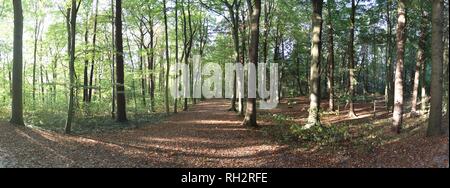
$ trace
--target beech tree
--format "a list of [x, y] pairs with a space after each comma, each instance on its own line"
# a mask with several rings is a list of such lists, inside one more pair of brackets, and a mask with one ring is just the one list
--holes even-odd
[[23, 90], [22, 86], [23, 84], [23, 55], [22, 57], [23, 49], [23, 19], [22, 0], [13, 0], [14, 18], [14, 50], [12, 78], [12, 110], [10, 123], [15, 125], [24, 126], [23, 111], [23, 98], [22, 100]]

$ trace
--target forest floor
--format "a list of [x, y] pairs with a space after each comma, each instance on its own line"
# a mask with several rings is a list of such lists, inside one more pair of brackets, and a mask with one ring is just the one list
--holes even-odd
[[[275, 110], [261, 112], [260, 128], [251, 129], [240, 126], [242, 118], [232, 112], [228, 112], [228, 100], [213, 100], [205, 101], [192, 107], [186, 112], [182, 112], [167, 118], [164, 122], [131, 129], [79, 134], [70, 136], [26, 127], [17, 127], [4, 123], [0, 123], [0, 167], [138, 167], [229, 167], [233, 168], [248, 167], [365, 167], [449, 167], [449, 135], [436, 138], [425, 138], [425, 118], [406, 118], [404, 123], [408, 125], [400, 136], [389, 132], [389, 114], [380, 109], [377, 118], [372, 118], [372, 104], [357, 104], [356, 109], [360, 119], [348, 119], [344, 110], [340, 115], [332, 114], [323, 114], [323, 123], [348, 127], [352, 137], [336, 143], [324, 144], [293, 142], [283, 142], [271, 134], [275, 127], [288, 125], [279, 125], [271, 117], [277, 114], [287, 115], [289, 123], [302, 123], [307, 116], [307, 106], [305, 97], [285, 101]], [[296, 105], [287, 105], [293, 101]]]

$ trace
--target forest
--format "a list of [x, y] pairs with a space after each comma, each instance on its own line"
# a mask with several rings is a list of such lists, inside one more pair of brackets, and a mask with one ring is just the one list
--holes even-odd
[[[247, 167], [254, 168], [331, 167], [346, 168], [350, 167], [389, 168], [408, 167], [449, 168], [448, 126], [449, 110], [449, 0], [185, 0], [0, 0], [0, 168], [64, 167]], [[234, 66], [230, 73], [225, 70]]]

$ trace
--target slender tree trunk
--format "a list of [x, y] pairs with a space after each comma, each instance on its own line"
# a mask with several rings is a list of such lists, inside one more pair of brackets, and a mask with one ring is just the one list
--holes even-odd
[[[251, 32], [251, 39], [249, 51], [249, 64], [254, 64], [257, 68], [258, 60], [259, 38], [260, 17], [261, 13], [261, 0], [253, 0], [253, 4], [250, 0], [247, 0], [248, 5], [250, 14]], [[243, 124], [245, 126], [257, 127], [257, 111], [256, 96], [252, 99], [249, 92], [249, 96], [247, 102], [247, 106], [245, 118]], [[252, 85], [247, 87], [253, 87]], [[255, 77], [257, 75], [255, 72]], [[256, 88], [255, 89], [256, 92]]]
[[88, 71], [89, 61], [88, 56], [88, 52], [89, 46], [88, 48], [89, 42], [88, 38], [89, 36], [89, 23], [88, 25], [89, 19], [89, 15], [86, 19], [86, 27], [84, 39], [85, 39], [85, 51], [84, 68], [83, 87], [83, 102], [88, 103], [89, 101], [89, 91], [88, 87], [89, 82]]
[[127, 122], [126, 107], [125, 87], [124, 78], [124, 67], [123, 46], [122, 23], [122, 1], [120, 0], [116, 0], [116, 17], [115, 22], [116, 34], [116, 55], [117, 59], [116, 63], [117, 95], [117, 121], [120, 122]]
[[65, 127], [65, 131], [66, 135], [71, 133], [71, 129], [74, 113], [75, 91], [75, 84], [76, 80], [75, 75], [75, 46], [76, 30], [77, 8], [77, 0], [72, 0], [71, 6], [70, 21], [70, 32], [69, 30], [70, 41], [69, 46], [70, 44], [70, 52], [69, 73], [70, 82], [69, 89], [69, 95], [68, 110], [68, 114]]
[[[176, 95], [174, 101], [174, 113], [178, 113], [178, 100], [179, 84], [179, 80], [178, 76], [179, 70], [178, 71], [179, 55], [179, 51], [178, 46], [179, 48], [178, 37], [178, 0], [175, 0], [175, 38], [176, 36], [175, 43], [175, 54], [176, 58], [175, 73], [176, 77], [175, 78], [175, 82], [176, 90], [175, 88]], [[184, 5], [184, 0], [182, 5], [183, 7]], [[184, 13], [183, 14], [184, 16]]]
[[98, 12], [99, 0], [96, 0], [96, 7], [94, 19], [94, 23], [93, 38], [93, 52], [90, 74], [89, 85], [88, 102], [90, 102], [92, 101], [93, 85], [95, 63], [96, 53], [96, 42], [97, 34], [98, 16]]
[[432, 3], [432, 59], [431, 95], [431, 99], [430, 114], [427, 136], [436, 136], [442, 133], [442, 102], [443, 95], [442, 91], [443, 77], [442, 79], [443, 71], [443, 18], [444, 0], [433, 0]]
[[387, 12], [387, 36], [386, 40], [387, 44], [386, 49], [386, 78], [385, 83], [386, 81], [385, 90], [385, 95], [386, 107], [388, 111], [392, 111], [393, 110], [394, 98], [394, 85], [393, 74], [392, 53], [392, 42], [391, 38], [392, 36], [391, 15], [391, 0], [387, 0], [387, 4], [386, 8]]
[[34, 43], [33, 60], [33, 68], [32, 87], [32, 91], [33, 105], [35, 104], [36, 96], [36, 84], [37, 80], [36, 77], [37, 59], [37, 58], [38, 38], [40, 34], [39, 32], [41, 23], [38, 19], [37, 17], [35, 21], [34, 36]]
[[350, 56], [349, 63], [349, 83], [350, 81], [349, 88], [349, 112], [348, 116], [351, 118], [355, 118], [356, 116], [354, 108], [355, 88], [354, 88], [356, 84], [355, 71], [354, 73], [355, 65], [354, 49], [355, 27], [355, 23], [356, 7], [355, 0], [352, 0], [351, 16], [350, 43], [349, 52]]
[[322, 21], [323, 23], [322, 14], [323, 0], [312, 0], [313, 11], [312, 22], [313, 27], [312, 34], [311, 60], [310, 79], [310, 104], [308, 122], [305, 128], [310, 128], [314, 126], [320, 126], [320, 117], [319, 113], [320, 107], [320, 73], [321, 55], [322, 39], [321, 41], [322, 31]]
[[169, 36], [168, 29], [167, 10], [166, 0], [163, 0], [164, 10], [163, 8], [164, 13], [164, 17], [165, 35], [165, 44], [166, 60], [166, 64], [165, 83], [165, 105], [166, 113], [170, 114], [169, 101], [169, 82], [170, 64], [169, 45]]
[[13, 54], [13, 60], [12, 83], [12, 111], [10, 123], [14, 125], [24, 126], [23, 113], [23, 98], [22, 100], [23, 90], [22, 86], [23, 84], [23, 52], [22, 54], [23, 48], [23, 19], [22, 0], [13, 0], [14, 18], [14, 38], [13, 47], [14, 45]]
[[403, 86], [404, 82], [403, 80], [404, 70], [404, 58], [406, 42], [406, 26], [407, 22], [406, 11], [406, 5], [405, 0], [398, 0], [398, 11], [397, 34], [397, 60], [395, 78], [395, 92], [394, 97], [395, 101], [394, 105], [393, 122], [393, 131], [397, 133], [401, 132], [403, 120], [404, 102]]
[[328, 8], [328, 58], [327, 56], [328, 64], [328, 80], [329, 102], [329, 108], [330, 112], [335, 110], [334, 99], [334, 30], [332, 21], [333, 15], [331, 11], [331, 6], [333, 6], [334, 5], [334, 1], [329, 0], [328, 3], [327, 10]]
[[[414, 81], [412, 99], [412, 104], [411, 115], [414, 116], [418, 115], [417, 109], [417, 105], [419, 89], [419, 85], [421, 74], [421, 68], [423, 65], [425, 61], [425, 53], [426, 39], [427, 25], [426, 11], [425, 13], [423, 9], [422, 11], [422, 18], [421, 25], [418, 48], [419, 48], [417, 54], [417, 60], [415, 70]], [[422, 77], [424, 76], [426, 75], [422, 75]]]
[[116, 48], [115, 41], [115, 21], [114, 4], [114, 0], [111, 0], [111, 23], [112, 39], [111, 57], [111, 74], [112, 94], [112, 100], [111, 111], [112, 119], [115, 119], [116, 117], [116, 87], [115, 70], [115, 66], [116, 58], [114, 50]]

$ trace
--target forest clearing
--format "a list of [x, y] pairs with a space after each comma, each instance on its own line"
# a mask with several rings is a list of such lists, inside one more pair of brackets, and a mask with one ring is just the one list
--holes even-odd
[[0, 168], [251, 168], [449, 168], [449, 53], [449, 0], [282, 0], [63, 0], [0, 0]]

